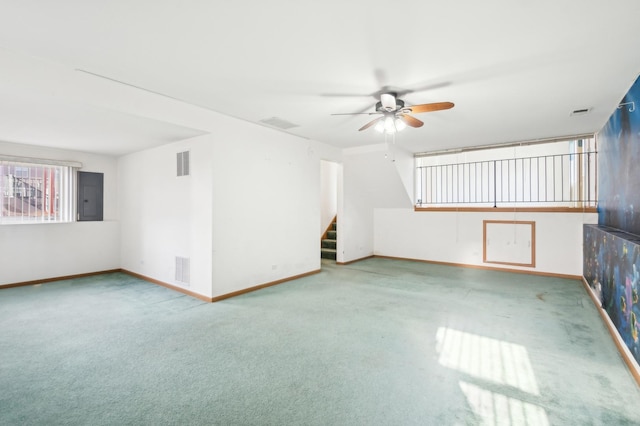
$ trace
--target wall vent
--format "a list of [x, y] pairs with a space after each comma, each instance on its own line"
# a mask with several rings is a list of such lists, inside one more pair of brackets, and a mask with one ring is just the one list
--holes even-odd
[[190, 166], [189, 151], [186, 151], [177, 153], [177, 177], [184, 176], [189, 176], [190, 172]]
[[188, 286], [190, 283], [190, 258], [180, 257], [176, 256], [175, 261], [175, 280], [180, 283], [184, 284]]
[[580, 109], [577, 109], [571, 112], [570, 116], [584, 115], [589, 113], [591, 110], [591, 108], [584, 108]]
[[260, 120], [260, 122], [268, 125], [272, 127], [275, 127], [284, 130], [291, 129], [289, 128], [299, 127], [299, 125], [292, 123], [278, 117], [273, 117], [269, 118]]

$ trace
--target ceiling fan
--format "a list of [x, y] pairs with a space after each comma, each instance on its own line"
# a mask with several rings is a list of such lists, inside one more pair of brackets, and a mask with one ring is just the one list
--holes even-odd
[[441, 102], [406, 106], [403, 100], [397, 98], [397, 93], [384, 93], [380, 95], [380, 101], [376, 103], [376, 112], [366, 113], [340, 113], [331, 115], [382, 115], [359, 128], [359, 132], [374, 126], [374, 128], [382, 133], [392, 134], [402, 130], [408, 126], [416, 128], [423, 126], [424, 122], [408, 114], [413, 113], [420, 113], [444, 110], [452, 108], [454, 104], [450, 102]]

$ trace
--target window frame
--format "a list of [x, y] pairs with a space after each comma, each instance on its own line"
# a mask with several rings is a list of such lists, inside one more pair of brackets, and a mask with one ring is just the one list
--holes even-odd
[[[0, 225], [47, 224], [76, 222], [77, 170], [83, 166], [80, 162], [0, 155]], [[14, 214], [4, 214], [11, 209], [11, 200], [14, 200]], [[24, 170], [23, 176], [16, 177], [15, 170]], [[16, 179], [21, 179], [20, 185], [16, 184]], [[19, 196], [16, 191], [23, 191]], [[29, 192], [28, 196], [25, 191]]]

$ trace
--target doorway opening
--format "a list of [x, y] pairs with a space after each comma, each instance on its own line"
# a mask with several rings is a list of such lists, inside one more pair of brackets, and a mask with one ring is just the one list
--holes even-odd
[[320, 257], [329, 261], [336, 261], [338, 257], [338, 248], [339, 244], [338, 233], [338, 202], [339, 178], [341, 165], [335, 162], [321, 160], [321, 171], [320, 175], [321, 179], [320, 189], [321, 203], [320, 246]]

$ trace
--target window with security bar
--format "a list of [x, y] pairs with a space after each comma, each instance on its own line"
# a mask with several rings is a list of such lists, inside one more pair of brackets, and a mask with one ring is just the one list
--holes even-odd
[[10, 161], [0, 159], [0, 224], [68, 222], [73, 221], [74, 199], [73, 195], [74, 179], [74, 169], [70, 166]]
[[508, 207], [525, 206], [548, 207], [597, 207], [597, 153], [595, 140], [592, 136], [574, 139], [540, 143], [528, 143], [477, 150], [416, 155], [416, 207], [454, 207], [458, 206], [481, 207]]

